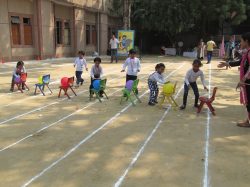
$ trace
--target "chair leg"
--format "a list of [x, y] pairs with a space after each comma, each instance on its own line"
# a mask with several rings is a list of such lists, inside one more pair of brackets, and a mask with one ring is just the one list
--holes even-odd
[[25, 87], [29, 90], [30, 90], [26, 84], [27, 83], [24, 83]]
[[15, 84], [17, 85], [19, 90], [23, 93], [22, 89], [21, 88], [21, 84]]
[[42, 89], [44, 92], [44, 89], [45, 85], [43, 83], [43, 87]]
[[130, 100], [134, 107], [135, 106], [136, 106], [133, 100], [130, 95], [130, 94], [126, 96], [130, 99]]
[[172, 96], [170, 96], [170, 97], [174, 103], [176, 107], [177, 106], [179, 105], [177, 103]]
[[71, 86], [70, 88], [75, 95], [76, 96], [77, 96], [73, 89], [72, 88]]
[[93, 93], [93, 91], [90, 92], [90, 97], [89, 101], [91, 101]]
[[40, 88], [42, 87], [40, 85], [39, 88], [41, 92], [43, 95], [44, 96], [45, 96], [44, 89]]
[[207, 103], [207, 105], [214, 116], [215, 115], [216, 115], [214, 112], [213, 108], [210, 103]]
[[59, 93], [58, 97], [59, 99], [61, 92], [62, 88], [61, 87]]
[[102, 102], [99, 96], [99, 93], [97, 92], [95, 92], [96, 96], [100, 102]]
[[47, 86], [51, 93], [53, 93], [48, 84]]
[[12, 87], [12, 91], [13, 93], [14, 89], [15, 84], [13, 82]]
[[196, 113], [200, 113], [201, 109], [203, 108], [204, 102], [201, 102], [199, 108], [198, 107], [198, 112]]
[[165, 99], [165, 96], [163, 96], [160, 103], [158, 107], [160, 109]]
[[124, 97], [125, 92], [123, 92], [122, 97], [120, 103], [121, 105]]
[[108, 100], [109, 98], [106, 94], [104, 90], [103, 92], [105, 95]]
[[136, 91], [133, 92], [136, 97], [140, 103], [142, 103], [138, 96], [135, 92]]
[[169, 102], [175, 111], [176, 111], [176, 109], [174, 105], [168, 96], [167, 97], [167, 98]]
[[67, 89], [64, 89], [65, 95], [67, 95], [68, 98], [71, 99], [67, 92]]
[[37, 86], [36, 84], [34, 95], [36, 95]]

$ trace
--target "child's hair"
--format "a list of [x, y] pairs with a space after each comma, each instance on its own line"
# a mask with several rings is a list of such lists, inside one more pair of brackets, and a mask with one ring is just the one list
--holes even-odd
[[125, 35], [121, 36], [124, 37], [128, 37]]
[[17, 64], [17, 66], [24, 65], [24, 62], [22, 61], [18, 61]]
[[197, 64], [201, 67], [203, 66], [203, 65], [199, 59], [196, 59], [194, 60], [192, 65]]
[[166, 68], [164, 67], [166, 66], [162, 63], [157, 64], [155, 67], [156, 72], [157, 70], [158, 69], [162, 67]]
[[94, 62], [99, 61], [97, 62], [101, 63], [101, 58], [100, 57], [96, 57], [94, 60]]
[[135, 49], [130, 49], [129, 52], [129, 54], [136, 54], [136, 53]]
[[244, 33], [241, 37], [244, 41], [248, 40], [248, 44], [250, 44], [250, 32], [246, 32], [248, 33]]
[[84, 57], [85, 53], [84, 51], [80, 51], [79, 50], [78, 55], [81, 54], [82, 54]]
[[210, 40], [213, 40], [213, 37], [211, 35]]

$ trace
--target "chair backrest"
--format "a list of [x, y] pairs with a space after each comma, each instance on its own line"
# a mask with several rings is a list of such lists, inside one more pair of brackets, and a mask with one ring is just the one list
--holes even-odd
[[42, 81], [43, 79], [43, 83], [48, 84], [50, 80], [50, 74], [46, 74], [48, 75], [44, 75]]
[[178, 81], [176, 81], [174, 86], [173, 89], [172, 93], [175, 94], [176, 88]]
[[137, 80], [134, 80], [132, 86], [132, 90], [130, 91], [135, 91], [136, 90], [139, 83], [139, 79], [135, 79]]
[[22, 73], [20, 76], [21, 83], [23, 81], [26, 81], [27, 77], [27, 71], [26, 73]]
[[209, 98], [213, 101], [214, 101], [216, 92], [218, 89], [216, 86], [213, 90], [213, 93], [211, 98]]
[[107, 87], [106, 86], [107, 79], [106, 78], [101, 80], [100, 79], [99, 86], [99, 91], [100, 89], [103, 90]]
[[68, 79], [68, 84], [69, 86], [73, 86], [74, 82], [74, 76], [70, 77]]

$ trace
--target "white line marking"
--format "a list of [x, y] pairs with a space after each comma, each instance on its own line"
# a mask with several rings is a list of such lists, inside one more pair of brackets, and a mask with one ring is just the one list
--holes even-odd
[[[100, 127], [94, 131], [88, 136], [80, 142], [74, 147], [70, 150], [62, 157], [48, 167], [46, 168], [39, 174], [34, 177], [29, 181], [22, 186], [22, 187], [26, 187], [27, 186], [32, 182], [42, 175], [51, 168], [59, 162], [65, 158], [69, 155], [81, 145], [94, 135], [100, 130], [112, 121], [122, 113], [128, 109], [132, 104], [131, 102], [129, 105], [122, 110], [120, 111], [122, 112], [118, 113], [113, 117], [105, 123]], [[165, 79], [169, 77], [171, 75], [176, 71], [182, 67], [183, 67], [184, 64], [182, 65], [170, 73]], [[149, 90], [148, 90], [141, 95], [138, 97], [140, 98], [149, 92]], [[143, 77], [139, 79], [149, 76], [147, 75]], [[134, 102], [136, 103], [137, 102], [137, 98]], [[116, 92], [120, 90], [120, 89], [116, 91]]]
[[[17, 91], [5, 94], [1, 95], [0, 96], [1, 97], [13, 94], [17, 93], [21, 93], [20, 92], [18, 89]], [[62, 81], [60, 79], [56, 79], [54, 82], [50, 82], [50, 84], [53, 84]], [[114, 67], [103, 69], [106, 70], [111, 69], [119, 66], [114, 66]], [[82, 76], [85, 75], [89, 75], [89, 73], [83, 73]], [[35, 87], [31, 87], [30, 90], [33, 89], [35, 89]], [[29, 84], [34, 84], [36, 83], [29, 82]]]
[[[147, 144], [150, 140], [162, 122], [168, 112], [171, 106], [171, 105], [169, 105], [170, 107], [168, 107], [168, 108], [161, 119], [156, 126], [147, 139], [141, 148], [132, 161], [129, 166], [125, 171], [124, 173], [117, 182], [116, 181], [115, 187], [119, 187], [124, 179], [128, 172], [136, 161], [137, 161], [138, 157], [140, 156]], [[179, 95], [180, 91], [184, 88], [183, 87], [182, 85], [175, 97], [175, 98]]]
[[[209, 149], [209, 145], [210, 129], [210, 111], [208, 107], [207, 112], [207, 118], [206, 133], [206, 137], [205, 154], [205, 167], [203, 183], [203, 187], [208, 187], [209, 183], [208, 174], [208, 165]], [[208, 97], [210, 98], [211, 82], [211, 65], [210, 63], [209, 76], [209, 93]]]
[[[34, 133], [27, 136], [12, 144], [2, 149], [0, 149], [0, 153], [1, 152], [17, 144], [30, 137], [42, 131], [43, 130], [48, 128], [56, 124], [69, 117], [82, 110], [92, 105], [99, 102], [100, 101], [97, 101], [91, 104], [86, 107], [83, 108], [83, 109], [79, 110], [78, 111], [71, 114], [61, 119], [56, 122], [55, 122], [52, 124], [45, 127]], [[116, 78], [109, 81], [110, 82], [115, 80], [121, 77], [126, 76], [124, 75], [121, 76]], [[156, 65], [154, 64], [143, 68], [144, 69], [151, 66]], [[122, 89], [118, 89], [118, 90], [114, 92], [111, 94], [109, 95], [111, 95], [116, 92]], [[142, 79], [148, 76], [147, 74], [146, 76], [145, 76], [139, 79]], [[90, 90], [86, 90], [82, 92], [88, 91]], [[166, 66], [168, 66], [172, 64], [172, 63], [168, 65]], [[66, 98], [64, 99], [62, 100], [64, 100], [68, 99]], [[35, 109], [38, 110], [40, 109]]]

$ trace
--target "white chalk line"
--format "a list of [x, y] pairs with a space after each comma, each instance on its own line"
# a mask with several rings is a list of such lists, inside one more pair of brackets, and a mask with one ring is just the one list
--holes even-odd
[[[123, 181], [125, 177], [129, 171], [132, 167], [135, 162], [136, 162], [138, 158], [144, 150], [147, 144], [150, 140], [162, 122], [169, 110], [170, 110], [171, 106], [170, 104], [168, 108], [165, 112], [163, 116], [156, 126], [148, 137], [147, 139], [141, 148], [132, 161], [129, 166], [125, 171], [124, 173], [119, 179], [114, 186], [117, 187], [119, 187]], [[176, 98], [179, 94], [183, 88], [183, 87], [182, 85], [175, 97], [175, 100]]]
[[[70, 150], [62, 157], [45, 169], [39, 174], [34, 177], [29, 181], [22, 186], [22, 187], [26, 187], [27, 186], [32, 182], [42, 175], [51, 168], [59, 162], [65, 158], [69, 155], [81, 145], [89, 139], [94, 135], [100, 130], [112, 121], [122, 113], [127, 110], [131, 105], [132, 107], [132, 103], [131, 102], [128, 106], [123, 109], [122, 109], [120, 113], [118, 113], [105, 123], [97, 129], [94, 131], [88, 136], [80, 142]], [[183, 65], [182, 65], [170, 73], [165, 79], [172, 75], [173, 73], [185, 65], [184, 63]], [[151, 90], [148, 90], [141, 95], [138, 97], [140, 98], [149, 92]], [[143, 77], [139, 79], [149, 76], [147, 75]], [[134, 102], [136, 103], [137, 102], [137, 98]], [[118, 91], [121, 89], [117, 90]]]
[[[61, 119], [56, 122], [55, 122], [52, 124], [41, 129], [36, 132], [25, 137], [16, 142], [15, 142], [8, 146], [4, 148], [0, 149], [0, 153], [1, 152], [21, 142], [29, 137], [30, 137], [42, 131], [43, 130], [48, 128], [56, 124], [69, 117], [82, 110], [94, 104], [100, 102], [98, 101], [95, 102], [87, 106], [80, 110], [78, 110], [78, 111], [71, 114]], [[122, 76], [116, 78], [109, 81], [110, 82], [122, 77], [126, 75], [122, 75]], [[111, 94], [109, 95], [113, 95], [112, 94], [117, 92], [122, 89], [118, 89], [118, 90], [114, 92]], [[156, 65], [154, 64], [149, 66], [148, 66], [144, 68], [144, 69], [151, 66]], [[146, 76], [144, 76], [141, 78], [139, 79], [142, 79], [148, 76], [147, 74]], [[62, 100], [64, 100], [68, 99], [66, 98], [64, 99]], [[172, 64], [172, 63], [168, 65], [168, 66]], [[38, 110], [40, 109], [35, 109]], [[89, 91], [88, 89], [87, 91]]]
[[[205, 157], [204, 170], [203, 187], [208, 187], [209, 183], [208, 174], [208, 165], [209, 149], [209, 145], [210, 129], [210, 111], [208, 107], [207, 112], [207, 117], [206, 134], [206, 138], [205, 153]], [[209, 76], [209, 93], [208, 97], [210, 97], [211, 91], [210, 93], [211, 87], [211, 65], [210, 63]]]
[[[11, 103], [1, 106], [0, 107], [1, 108], [12, 105], [18, 103], [31, 99], [38, 96], [42, 95], [42, 93], [41, 93], [37, 95], [31, 96], [28, 98], [24, 99]], [[117, 70], [106, 74], [105, 75], [113, 74], [112, 73], [120, 71], [121, 70]], [[90, 80], [91, 79], [84, 79], [84, 82], [86, 82]], [[53, 90], [54, 92], [59, 90], [60, 89], [55, 89]], [[51, 91], [47, 92], [44, 94], [48, 94], [52, 92], [49, 92]], [[80, 92], [76, 94], [82, 93], [83, 92]], [[58, 82], [60, 82], [59, 80]], [[109, 80], [108, 82], [110, 82]]]
[[[13, 94], [17, 93], [21, 93], [20, 92], [18, 89], [17, 91], [5, 94], [1, 95], [0, 96], [1, 97]], [[49, 83], [52, 84], [62, 81], [60, 79], [56, 79], [55, 81]], [[114, 67], [103, 69], [105, 70], [112, 69], [119, 66], [112, 66]], [[90, 73], [83, 73], [82, 76], [84, 75], [88, 75]], [[35, 89], [35, 87], [31, 87], [30, 89]], [[35, 84], [34, 82], [33, 84]]]

